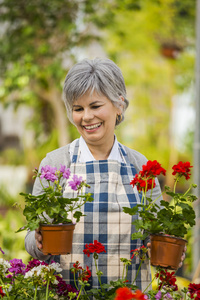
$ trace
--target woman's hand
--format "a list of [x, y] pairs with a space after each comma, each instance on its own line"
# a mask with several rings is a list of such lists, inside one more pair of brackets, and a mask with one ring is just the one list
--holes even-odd
[[35, 231], [35, 235], [36, 245], [39, 250], [41, 250], [43, 246], [42, 245], [42, 237], [41, 233], [39, 229], [36, 229]]
[[[179, 268], [182, 267], [183, 262], [185, 258], [185, 254], [187, 250], [187, 247], [185, 246], [182, 254], [180, 263], [179, 264]], [[149, 259], [151, 256], [151, 243], [147, 243], [148, 253]]]

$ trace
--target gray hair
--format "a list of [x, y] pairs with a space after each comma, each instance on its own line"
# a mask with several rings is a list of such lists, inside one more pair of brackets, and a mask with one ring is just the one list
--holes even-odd
[[[72, 114], [72, 108], [74, 101], [75, 101], [89, 91], [92, 93], [95, 91], [100, 95], [106, 96], [116, 107], [121, 108], [122, 116], [121, 120], [116, 120], [116, 125], [122, 122], [124, 118], [124, 112], [128, 106], [129, 102], [126, 98], [126, 89], [124, 79], [122, 73], [120, 69], [113, 61], [109, 59], [104, 59], [96, 58], [92, 60], [86, 59], [74, 65], [69, 71], [65, 79], [63, 91], [63, 98], [66, 107], [69, 120], [73, 123]], [[123, 102], [121, 97], [125, 100]]]

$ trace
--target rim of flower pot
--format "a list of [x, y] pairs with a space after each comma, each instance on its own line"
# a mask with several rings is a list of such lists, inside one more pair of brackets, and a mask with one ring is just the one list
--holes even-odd
[[40, 228], [42, 226], [50, 227], [54, 226], [61, 227], [65, 226], [74, 225], [75, 227], [76, 223], [70, 222], [72, 223], [68, 223], [56, 224], [40, 224]]
[[162, 233], [156, 233], [154, 234], [150, 234], [150, 236], [161, 236], [175, 239], [180, 240], [182, 240], [186, 242], [187, 243], [189, 242], [185, 239], [181, 237], [177, 237], [173, 235], [170, 235]]

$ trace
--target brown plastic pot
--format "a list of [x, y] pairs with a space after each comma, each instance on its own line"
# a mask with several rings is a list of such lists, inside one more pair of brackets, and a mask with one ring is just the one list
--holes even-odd
[[43, 246], [42, 250], [43, 254], [47, 255], [49, 254], [54, 255], [67, 254], [71, 253], [72, 247], [73, 236], [73, 232], [75, 228], [75, 224], [69, 223], [70, 224], [65, 224], [53, 225], [55, 224], [47, 225], [41, 225], [40, 227], [40, 231], [42, 235], [43, 241]]
[[184, 250], [185, 245], [187, 244], [187, 240], [178, 237], [163, 235], [152, 235], [150, 236], [151, 240], [151, 265], [156, 267], [158, 266], [174, 270], [177, 270]]

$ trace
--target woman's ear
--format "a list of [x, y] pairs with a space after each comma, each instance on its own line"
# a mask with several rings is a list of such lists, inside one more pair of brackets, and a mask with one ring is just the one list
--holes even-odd
[[119, 95], [120, 99], [124, 102], [124, 97], [120, 95], [120, 97]]
[[120, 96], [120, 100], [119, 107], [120, 111], [118, 112], [122, 113], [123, 111], [124, 101], [124, 97], [120, 95], [119, 98]]

